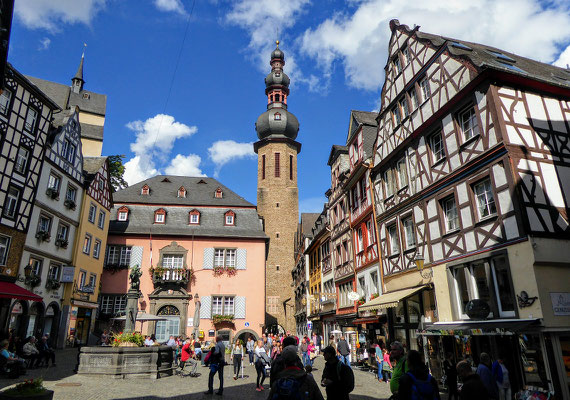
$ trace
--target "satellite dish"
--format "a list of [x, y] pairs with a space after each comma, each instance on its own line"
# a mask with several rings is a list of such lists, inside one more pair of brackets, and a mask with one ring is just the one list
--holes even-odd
[[348, 299], [352, 301], [357, 301], [360, 297], [360, 296], [357, 292], [353, 291], [347, 294]]

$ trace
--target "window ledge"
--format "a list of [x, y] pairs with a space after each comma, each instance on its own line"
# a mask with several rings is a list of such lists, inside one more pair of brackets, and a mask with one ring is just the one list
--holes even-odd
[[481, 218], [476, 222], [475, 222], [474, 226], [479, 226], [489, 222], [497, 219], [498, 218], [498, 214], [496, 212], [495, 214]]
[[391, 254], [387, 257], [390, 259], [393, 259], [398, 257], [400, 256], [400, 252], [395, 253]]
[[439, 165], [444, 163], [446, 159], [446, 156], [443, 157], [438, 160], [433, 162], [432, 167], [432, 168]]
[[404, 252], [404, 254], [406, 254], [416, 252], [417, 245], [415, 243], [413, 246], [409, 246]]
[[480, 134], [477, 134], [464, 141], [460, 146], [459, 145], [460, 149], [462, 149], [470, 144], [471, 144], [476, 141], [480, 138]]
[[462, 229], [458, 228], [450, 231], [448, 231], [441, 236], [442, 238], [451, 236], [460, 232], [461, 230]]
[[398, 189], [397, 193], [399, 194], [403, 191], [408, 188], [409, 184], [407, 184], [402, 187]]
[[394, 194], [389, 195], [391, 196], [387, 196], [384, 200], [385, 203], [393, 199], [394, 198]]

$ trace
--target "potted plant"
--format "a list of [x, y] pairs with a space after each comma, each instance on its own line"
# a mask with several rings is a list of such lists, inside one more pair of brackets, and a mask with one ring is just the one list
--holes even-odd
[[214, 266], [213, 270], [214, 276], [220, 276], [224, 274], [224, 267], [222, 266]]
[[45, 287], [49, 290], [56, 290], [60, 288], [61, 284], [58, 280], [50, 277], [50, 278], [47, 279]]
[[50, 239], [50, 235], [49, 232], [42, 230], [41, 230], [37, 232], [35, 236], [38, 240], [43, 241], [47, 241]]
[[75, 210], [76, 206], [76, 202], [70, 199], [66, 199], [64, 202], [64, 206], [69, 209], [74, 210]]
[[357, 306], [361, 306], [361, 305], [365, 304], [366, 300], [365, 302], [365, 297], [363, 296], [358, 300], [357, 301]]
[[47, 400], [52, 400], [54, 392], [45, 388], [43, 385], [43, 379], [39, 378], [37, 379], [29, 379], [18, 384], [14, 387], [6, 390], [0, 393], [0, 400], [15, 399], [24, 399]]
[[61, 248], [67, 248], [68, 244], [68, 240], [62, 237], [56, 238], [55, 245]]
[[121, 332], [113, 336], [112, 345], [114, 347], [142, 347], [144, 344], [144, 337], [140, 333], [136, 332], [127, 332], [125, 333]]
[[41, 281], [41, 277], [39, 275], [35, 274], [31, 274], [30, 276], [26, 276], [25, 279], [25, 284], [31, 287], [35, 287], [39, 285]]
[[59, 195], [59, 193], [55, 188], [51, 188], [51, 187], [46, 190], [46, 195], [52, 199], [57, 199]]
[[235, 276], [237, 273], [237, 269], [234, 267], [227, 267], [226, 270], [227, 275], [230, 276]]
[[216, 325], [222, 323], [233, 323], [234, 321], [234, 315], [229, 315], [216, 314], [212, 315], [212, 321], [214, 325]]

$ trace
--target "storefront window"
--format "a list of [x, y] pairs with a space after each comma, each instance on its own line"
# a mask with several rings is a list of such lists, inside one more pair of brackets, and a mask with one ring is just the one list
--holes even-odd
[[396, 309], [395, 318], [395, 322], [400, 323], [404, 323], [405, 321], [405, 308], [404, 310], [405, 305], [403, 301], [400, 301]]
[[408, 309], [408, 322], [411, 323], [419, 323], [421, 314], [420, 309], [420, 296], [421, 295], [417, 294], [408, 299], [407, 301]]
[[438, 320], [437, 314], [436, 310], [435, 295], [433, 290], [426, 290], [422, 292], [422, 297], [424, 309], [424, 316], [432, 322], [437, 322]]
[[547, 375], [540, 338], [538, 334], [519, 334], [519, 340], [521, 351], [521, 356], [525, 379], [525, 384], [528, 386], [537, 386], [547, 390], [549, 388]]
[[499, 313], [501, 317], [515, 316], [515, 307], [514, 298], [511, 289], [508, 272], [508, 267], [505, 257], [497, 257], [492, 260], [493, 271], [496, 284], [495, 288], [496, 292], [496, 296], [500, 299], [498, 306], [499, 306]]
[[483, 300], [489, 304], [490, 304], [490, 293], [487, 274], [486, 265], [483, 263], [473, 265], [472, 270], [472, 274], [477, 288], [478, 296], [477, 298]]

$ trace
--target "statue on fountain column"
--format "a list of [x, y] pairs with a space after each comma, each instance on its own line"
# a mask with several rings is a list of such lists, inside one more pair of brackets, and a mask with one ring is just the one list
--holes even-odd
[[140, 277], [142, 276], [142, 272], [140, 269], [139, 265], [136, 265], [132, 268], [129, 276], [131, 284], [130, 290], [134, 290], [139, 291], [140, 289]]

